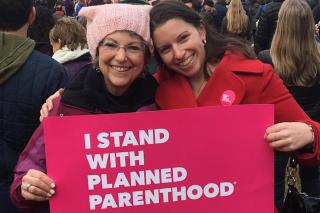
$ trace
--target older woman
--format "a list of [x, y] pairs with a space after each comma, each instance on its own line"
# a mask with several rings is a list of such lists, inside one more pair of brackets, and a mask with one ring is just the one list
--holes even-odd
[[[148, 48], [150, 40], [149, 25], [149, 15], [150, 6], [143, 6], [120, 4], [112, 4], [83, 8], [79, 15], [86, 16], [88, 23], [88, 28], [87, 35], [90, 52], [94, 60], [93, 66], [89, 65], [84, 67], [65, 90], [64, 95], [56, 102], [57, 110], [54, 110], [55, 114], [71, 115], [109, 113], [132, 112], [140, 110], [153, 110], [154, 94], [157, 84], [153, 77], [144, 72], [144, 67], [150, 53]], [[16, 206], [25, 211], [34, 212], [42, 208], [48, 208], [48, 200], [55, 194], [55, 182], [46, 173], [45, 157], [44, 148], [42, 127], [40, 126], [30, 140], [17, 165], [15, 179], [11, 187], [11, 197]]]

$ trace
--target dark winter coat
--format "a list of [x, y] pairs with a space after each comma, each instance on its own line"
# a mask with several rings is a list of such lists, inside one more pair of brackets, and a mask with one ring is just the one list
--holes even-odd
[[215, 20], [215, 25], [219, 31], [220, 28], [221, 30], [222, 21], [224, 17], [225, 17], [227, 12], [227, 8], [225, 4], [223, 3], [218, 2], [216, 3], [215, 3], [214, 7], [216, 11]]
[[68, 78], [62, 65], [59, 64], [48, 56], [34, 50], [31, 55], [19, 70], [4, 83], [0, 85], [0, 212], [10, 212], [9, 188], [13, 178], [13, 171], [19, 156], [33, 132], [39, 124], [39, 112], [42, 105], [49, 96], [66, 84]]
[[71, 81], [76, 75], [85, 65], [90, 64], [91, 60], [91, 57], [89, 53], [87, 53], [74, 60], [63, 63], [63, 65], [65, 68], [68, 76]]
[[283, 0], [273, 0], [273, 1], [267, 4], [266, 4], [265, 8], [260, 17], [258, 26], [255, 35], [254, 48], [256, 53], [258, 53], [263, 50], [268, 49], [270, 48], [272, 39], [277, 25], [278, 15], [281, 6], [283, 2]]

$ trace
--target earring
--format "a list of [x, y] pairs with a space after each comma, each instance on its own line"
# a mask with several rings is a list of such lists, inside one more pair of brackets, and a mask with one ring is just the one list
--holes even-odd
[[95, 70], [98, 74], [99, 73], [101, 72], [100, 67], [96, 67]]
[[202, 39], [202, 41], [204, 45], [205, 47], [207, 42], [205, 38], [203, 41]]

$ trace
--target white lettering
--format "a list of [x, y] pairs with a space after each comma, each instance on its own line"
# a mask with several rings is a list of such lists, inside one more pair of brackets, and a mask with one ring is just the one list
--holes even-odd
[[97, 137], [97, 139], [100, 143], [98, 144], [98, 148], [103, 148], [101, 149], [109, 147], [110, 143], [111, 142], [107, 139], [109, 134], [105, 132], [101, 132], [103, 133], [99, 133]]
[[155, 138], [155, 143], [157, 144], [161, 144], [167, 142], [169, 138], [169, 134], [168, 130], [164, 129], [156, 129], [154, 130]]
[[88, 134], [84, 134], [85, 148], [86, 149], [91, 149], [91, 145], [90, 134], [86, 133]]

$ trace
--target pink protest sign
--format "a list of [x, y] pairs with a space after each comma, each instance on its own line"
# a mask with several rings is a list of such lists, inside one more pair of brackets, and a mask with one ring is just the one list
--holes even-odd
[[105, 115], [98, 115], [62, 117], [51, 117], [44, 120], [44, 125], [48, 175], [54, 179], [57, 187], [55, 196], [50, 201], [51, 213], [75, 212], [80, 213], [94, 212], [129, 213], [191, 213], [198, 212], [205, 213], [214, 212], [233, 213], [237, 212], [256, 213], [268, 213], [273, 212], [273, 152], [263, 138], [266, 128], [273, 124], [273, 105], [243, 105], [241, 106], [213, 107], [151, 112]]

